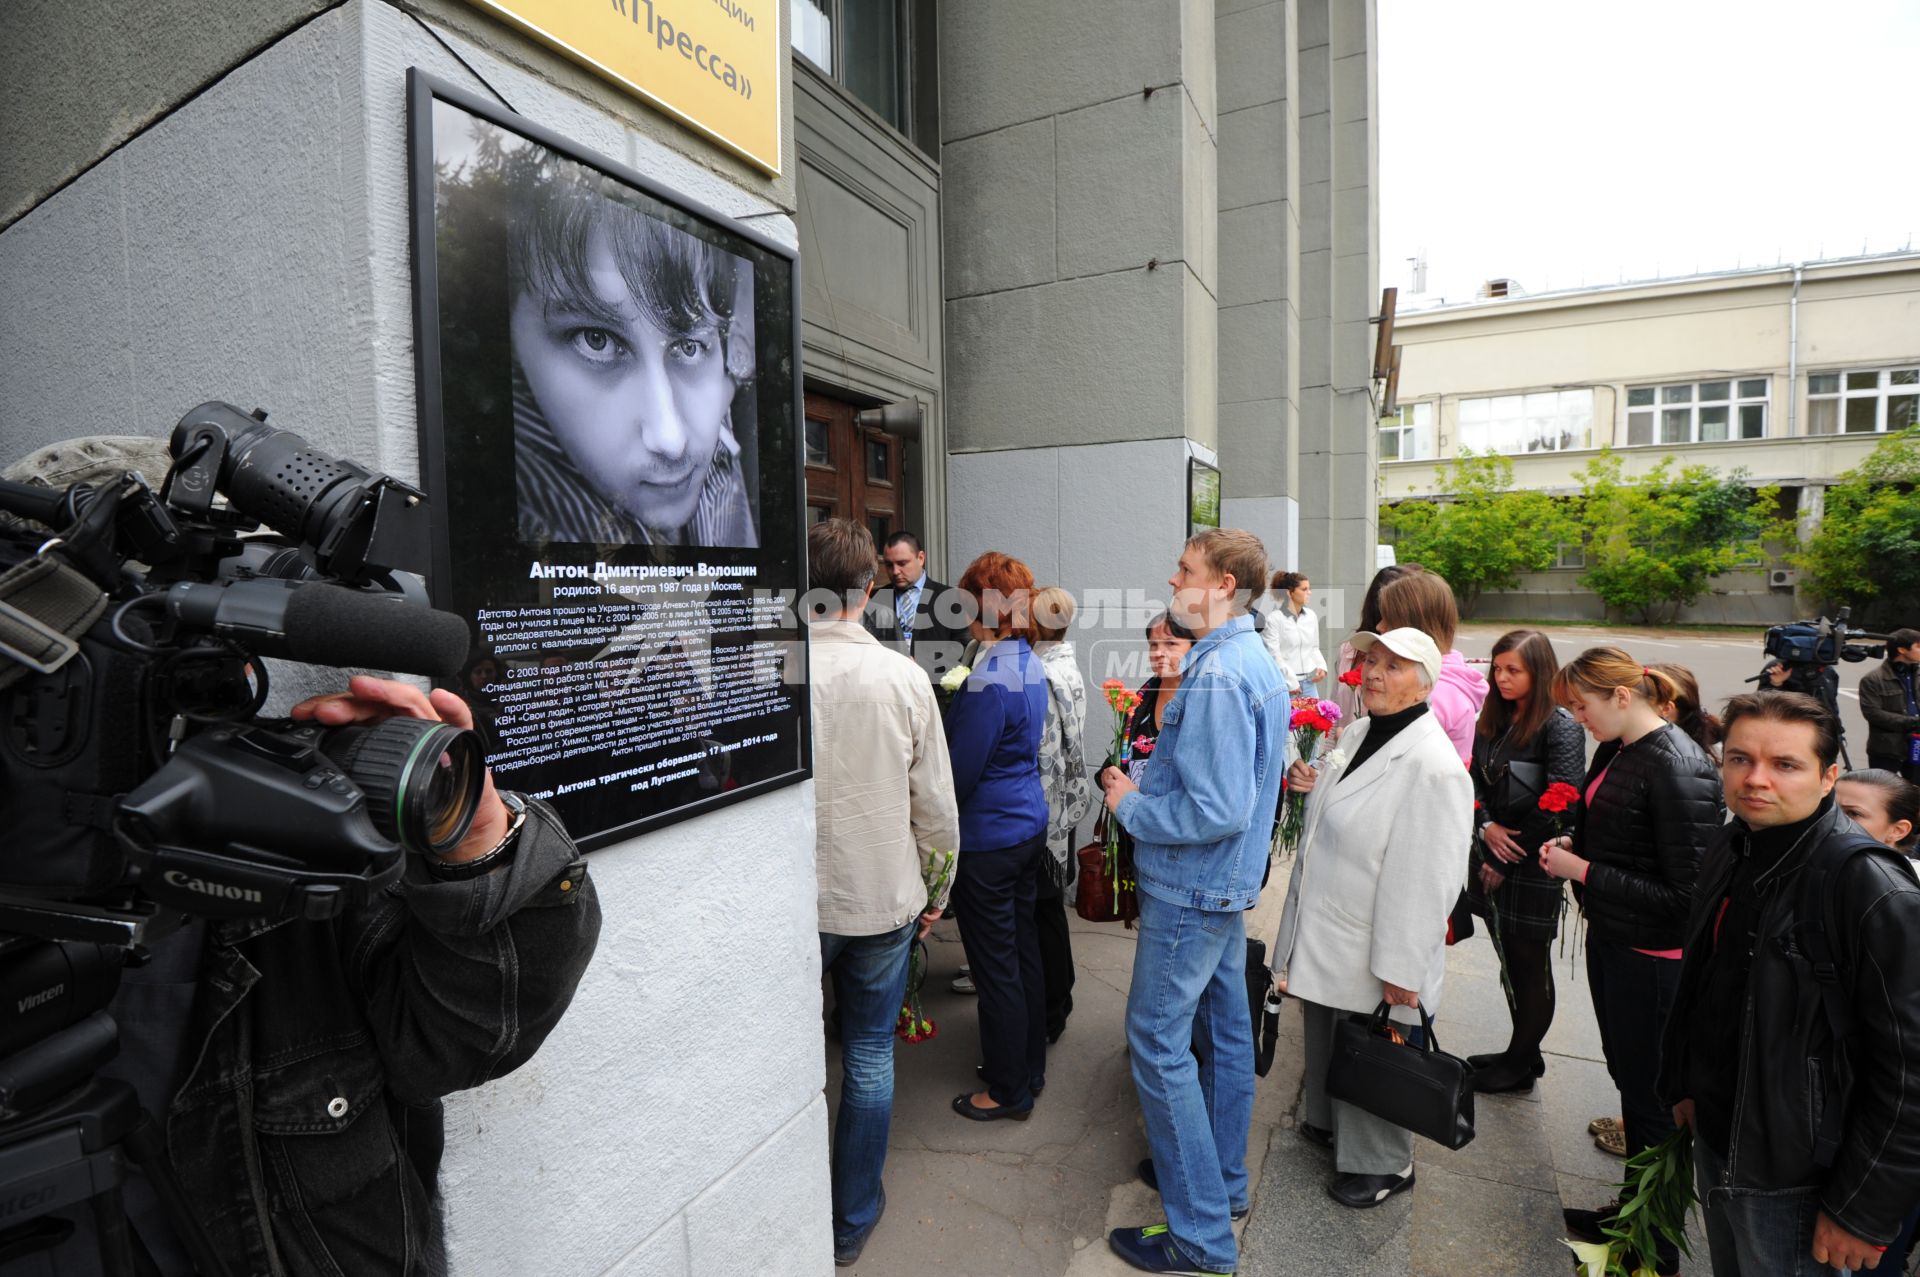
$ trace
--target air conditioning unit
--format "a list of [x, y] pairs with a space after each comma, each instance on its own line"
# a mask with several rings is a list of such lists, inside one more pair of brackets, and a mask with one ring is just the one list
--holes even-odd
[[1773, 568], [1768, 571], [1768, 583], [1771, 588], [1780, 589], [1791, 589], [1796, 586], [1799, 575], [1798, 570], [1782, 568]]

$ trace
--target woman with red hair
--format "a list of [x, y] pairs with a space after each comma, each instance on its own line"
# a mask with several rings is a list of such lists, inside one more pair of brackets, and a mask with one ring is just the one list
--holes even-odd
[[947, 709], [945, 724], [960, 815], [960, 855], [953, 891], [961, 938], [978, 996], [985, 1091], [955, 1097], [954, 1111], [972, 1120], [1027, 1119], [1045, 1079], [1046, 993], [1035, 915], [1038, 875], [1046, 841], [1048, 809], [1038, 761], [1049, 700], [1043, 664], [1030, 647], [1033, 576], [1028, 566], [1003, 553], [989, 552], [973, 561], [955, 587], [974, 607], [969, 631], [982, 645], [967, 678]]

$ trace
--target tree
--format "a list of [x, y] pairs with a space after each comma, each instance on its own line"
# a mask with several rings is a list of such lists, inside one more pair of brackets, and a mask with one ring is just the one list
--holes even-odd
[[1705, 592], [1712, 577], [1764, 556], [1763, 541], [1777, 532], [1778, 487], [1749, 488], [1740, 469], [1722, 477], [1705, 465], [1688, 465], [1675, 472], [1669, 456], [1639, 479], [1624, 478], [1622, 460], [1606, 448], [1581, 471], [1580, 515], [1588, 568], [1579, 581], [1612, 608], [1632, 613], [1643, 623], [1665, 623]]
[[1920, 426], [1887, 437], [1861, 465], [1845, 473], [1826, 492], [1824, 517], [1793, 562], [1809, 574], [1808, 590], [1830, 605], [1852, 604], [1859, 611], [1855, 622], [1878, 626], [1913, 625], [1920, 617]]
[[1470, 614], [1482, 591], [1508, 589], [1518, 584], [1520, 573], [1545, 570], [1553, 565], [1558, 546], [1568, 538], [1570, 525], [1561, 504], [1543, 492], [1513, 490], [1513, 465], [1507, 458], [1463, 451], [1451, 466], [1440, 466], [1437, 485], [1442, 501], [1410, 500], [1380, 508], [1381, 523], [1390, 529], [1399, 559], [1416, 561], [1441, 575], [1452, 586], [1463, 614]]

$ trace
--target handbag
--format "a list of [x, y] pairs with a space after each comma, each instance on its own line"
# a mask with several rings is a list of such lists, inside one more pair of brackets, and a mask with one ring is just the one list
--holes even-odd
[[1504, 814], [1535, 807], [1547, 788], [1546, 768], [1543, 763], [1509, 759], [1492, 778], [1489, 787], [1489, 813]]
[[1093, 841], [1079, 849], [1075, 856], [1078, 868], [1075, 903], [1076, 914], [1085, 921], [1130, 923], [1138, 917], [1138, 904], [1130, 839], [1123, 837], [1117, 854], [1118, 868], [1117, 876], [1107, 868], [1104, 832], [1111, 814], [1103, 811], [1095, 826]]
[[1261, 1077], [1267, 1076], [1275, 1059], [1282, 996], [1274, 986], [1273, 974], [1266, 961], [1267, 949], [1264, 940], [1247, 939], [1245, 974], [1255, 1049], [1255, 1074]]
[[1420, 1006], [1419, 1043], [1409, 1041], [1410, 1029], [1389, 1020], [1389, 1003], [1382, 1000], [1371, 1015], [1350, 1014], [1337, 1022], [1325, 1087], [1328, 1095], [1451, 1149], [1461, 1149], [1474, 1138], [1472, 1067], [1465, 1061], [1439, 1049], [1431, 1016]]

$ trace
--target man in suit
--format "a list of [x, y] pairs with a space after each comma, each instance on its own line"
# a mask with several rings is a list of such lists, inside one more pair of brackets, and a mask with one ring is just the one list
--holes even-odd
[[867, 627], [877, 638], [912, 656], [933, 681], [959, 663], [968, 635], [964, 617], [959, 610], [960, 596], [952, 595], [951, 586], [930, 579], [926, 571], [926, 553], [916, 534], [900, 530], [887, 539], [881, 556], [891, 583], [890, 588], [876, 591], [866, 616]]

